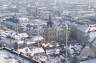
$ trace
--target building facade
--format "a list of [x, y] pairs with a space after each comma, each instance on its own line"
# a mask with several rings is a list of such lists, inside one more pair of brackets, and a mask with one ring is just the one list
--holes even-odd
[[41, 35], [48, 41], [52, 41], [65, 42], [66, 35], [66, 31], [67, 33], [67, 37], [69, 37], [69, 30], [67, 31], [64, 30], [66, 30], [66, 26], [63, 24], [59, 25], [55, 25], [52, 21], [52, 19], [50, 15], [49, 17], [49, 21], [48, 19], [47, 25], [44, 30], [44, 33], [43, 31]]

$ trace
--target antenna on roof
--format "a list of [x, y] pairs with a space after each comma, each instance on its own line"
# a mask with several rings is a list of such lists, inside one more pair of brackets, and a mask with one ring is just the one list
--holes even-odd
[[68, 61], [68, 53], [67, 55], [68, 51], [68, 30], [69, 28], [67, 24], [65, 24], [66, 32], [65, 31], [66, 38], [65, 40], [66, 44], [66, 63], [70, 63]]
[[57, 0], [54, 0], [54, 7], [56, 10], [57, 4]]

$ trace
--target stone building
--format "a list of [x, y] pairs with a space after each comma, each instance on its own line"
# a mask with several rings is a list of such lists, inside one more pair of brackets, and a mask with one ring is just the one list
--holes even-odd
[[65, 37], [66, 33], [67, 32], [68, 38], [69, 36], [69, 30], [67, 31], [66, 30], [65, 32], [66, 28], [65, 24], [63, 24], [55, 25], [53, 21], [52, 20], [51, 16], [49, 16], [49, 21], [48, 19], [47, 25], [44, 30], [42, 34], [41, 34], [46, 40], [51, 41], [65, 42], [65, 38], [66, 36]]

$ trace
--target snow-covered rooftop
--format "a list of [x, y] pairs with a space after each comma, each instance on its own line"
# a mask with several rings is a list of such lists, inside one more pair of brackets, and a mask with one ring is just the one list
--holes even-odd
[[33, 41], [40, 41], [44, 39], [42, 36], [34, 36], [30, 39]]
[[24, 53], [26, 55], [28, 52], [31, 56], [35, 56], [33, 55], [40, 53], [44, 53], [44, 49], [41, 47], [34, 47], [30, 48], [28, 47], [24, 47], [26, 48], [18, 49], [18, 51]]
[[0, 63], [20, 63], [17, 61], [20, 61], [26, 63], [30, 63], [27, 59], [23, 59], [22, 61], [22, 58], [14, 54], [9, 52], [10, 51], [4, 50], [0, 50]]
[[20, 34], [16, 34], [13, 38], [18, 39], [25, 38], [29, 36], [27, 33], [18, 33]]

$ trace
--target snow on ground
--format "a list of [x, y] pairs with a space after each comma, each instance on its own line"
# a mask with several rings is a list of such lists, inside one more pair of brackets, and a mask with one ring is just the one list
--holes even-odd
[[90, 39], [89, 40], [90, 42], [95, 39], [93, 38], [96, 38], [96, 32], [90, 32], [89, 35]]
[[96, 63], [96, 59], [89, 59], [91, 60], [82, 61], [79, 63]]
[[71, 54], [76, 53], [80, 53], [81, 50], [83, 46], [79, 44], [74, 44], [76, 45], [70, 45], [68, 49], [69, 49], [70, 53]]
[[[45, 61], [45, 63], [57, 63], [60, 59], [64, 59], [66, 58], [61, 55], [60, 57], [56, 56], [57, 57], [52, 56], [48, 57], [49, 56], [38, 56], [38, 58], [35, 58], [36, 61], [42, 63], [39, 61]], [[61, 63], [62, 63], [62, 62], [61, 61]]]
[[96, 25], [92, 25], [88, 27], [89, 32], [90, 31], [92, 31], [96, 30]]
[[95, 48], [96, 46], [96, 39], [92, 44]]
[[2, 38], [4, 39], [0, 40], [2, 43], [11, 44], [11, 39], [7, 38]]
[[5, 59], [3, 58], [5, 57], [1, 57], [0, 59], [0, 63], [19, 63], [13, 58], [9, 59], [11, 58]]
[[68, 49], [69, 49], [71, 55], [72, 53], [73, 55], [74, 51], [72, 48], [74, 48], [74, 46], [70, 45]]
[[55, 48], [53, 49], [46, 50], [46, 54], [59, 54], [60, 53], [60, 49]]
[[45, 62], [46, 63], [57, 63], [57, 59], [53, 57], [52, 59], [52, 57]]
[[82, 47], [82, 45], [75, 45], [74, 48], [76, 51], [80, 52]]

